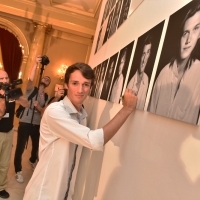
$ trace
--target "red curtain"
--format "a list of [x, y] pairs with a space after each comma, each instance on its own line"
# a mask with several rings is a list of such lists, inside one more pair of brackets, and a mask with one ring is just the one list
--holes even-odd
[[21, 65], [22, 59], [23, 53], [22, 55], [22, 50], [20, 46], [19, 42], [15, 36], [10, 32], [2, 28], [0, 28], [0, 43], [2, 52], [2, 56], [3, 64], [5, 71], [7, 72], [11, 82], [14, 80], [18, 79], [19, 70]]

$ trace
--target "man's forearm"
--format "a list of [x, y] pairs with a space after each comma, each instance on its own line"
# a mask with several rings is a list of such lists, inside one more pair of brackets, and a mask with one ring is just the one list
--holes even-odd
[[29, 80], [33, 81], [34, 79], [37, 66], [37, 62], [36, 61], [33, 65], [29, 74]]
[[103, 128], [104, 132], [104, 144], [106, 144], [116, 133], [124, 123], [132, 112], [134, 111], [128, 108], [124, 107], [123, 107], [115, 116], [112, 120], [107, 123]]

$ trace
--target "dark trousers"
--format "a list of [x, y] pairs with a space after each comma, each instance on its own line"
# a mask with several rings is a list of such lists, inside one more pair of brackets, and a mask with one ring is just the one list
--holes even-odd
[[32, 147], [31, 156], [29, 160], [33, 163], [35, 163], [38, 158], [39, 137], [40, 134], [39, 131], [40, 126], [27, 123], [24, 123], [20, 122], [19, 124], [18, 131], [17, 142], [15, 154], [14, 161], [15, 171], [16, 173], [20, 171], [22, 171], [22, 166], [21, 164], [22, 160], [22, 156], [30, 135], [32, 142]]

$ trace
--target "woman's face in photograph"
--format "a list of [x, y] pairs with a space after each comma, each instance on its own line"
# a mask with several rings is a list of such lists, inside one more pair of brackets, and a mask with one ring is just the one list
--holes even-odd
[[188, 59], [192, 52], [195, 47], [200, 35], [200, 11], [197, 11], [193, 16], [186, 20], [185, 24], [183, 28], [183, 32], [180, 43], [180, 58], [183, 59]]

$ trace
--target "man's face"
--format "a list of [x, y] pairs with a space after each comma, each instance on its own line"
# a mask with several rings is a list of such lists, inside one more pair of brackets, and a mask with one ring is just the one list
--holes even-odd
[[180, 58], [183, 59], [189, 58], [192, 52], [195, 47], [200, 35], [200, 11], [199, 11], [196, 13], [186, 21], [183, 30], [183, 32], [180, 43]]
[[45, 88], [46, 87], [50, 84], [51, 81], [49, 77], [45, 76], [41, 79], [42, 86], [43, 84]]
[[1, 70], [0, 71], [0, 82], [5, 83], [9, 83], [9, 79], [8, 75], [5, 71]]
[[148, 44], [144, 46], [140, 62], [139, 73], [143, 73], [146, 67], [146, 65], [148, 61], [151, 51], [151, 48], [152, 44]]
[[91, 85], [91, 80], [89, 79], [84, 78], [82, 74], [79, 70], [77, 70], [70, 74], [69, 82], [66, 84], [65, 85], [66, 89], [68, 90], [67, 95], [70, 100], [77, 110], [81, 110], [80, 109], [82, 106], [83, 102], [86, 98], [88, 95], [90, 91]]

